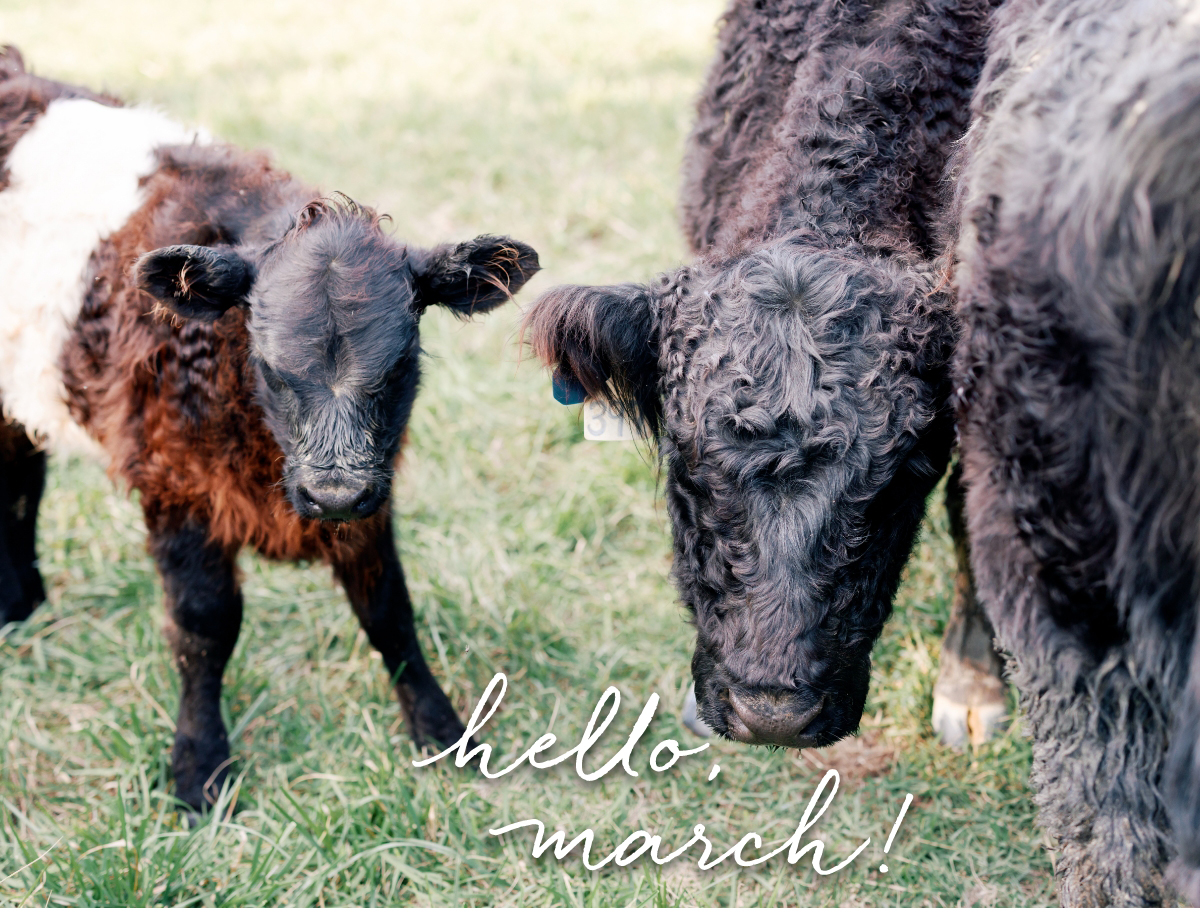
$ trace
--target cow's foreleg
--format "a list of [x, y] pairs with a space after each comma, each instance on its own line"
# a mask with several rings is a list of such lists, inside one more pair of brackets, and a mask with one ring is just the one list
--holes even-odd
[[1163, 794], [1168, 807], [1178, 854], [1167, 872], [1190, 906], [1200, 905], [1200, 640], [1193, 636], [1186, 683], [1175, 711], [1165, 765]]
[[980, 745], [992, 737], [1006, 716], [1003, 663], [994, 646], [994, 630], [978, 599], [970, 562], [961, 467], [956, 460], [947, 483], [946, 505], [956, 556], [955, 589], [951, 614], [944, 637], [938, 679], [934, 687], [932, 721], [934, 730], [944, 742], [952, 746]]
[[36, 448], [20, 425], [0, 422], [0, 625], [26, 619], [46, 596], [36, 557], [36, 519], [44, 486], [46, 459], [44, 452]]
[[1170, 704], [1176, 698], [1187, 661], [1187, 640], [1145, 627], [1144, 637], [1102, 647], [1082, 629], [1067, 630], [1055, 621], [1051, 602], [1056, 589], [1045, 586], [1042, 566], [1021, 538], [1010, 507], [1026, 494], [1002, 488], [1003, 474], [991, 472], [996, 460], [979, 448], [973, 456], [977, 467], [969, 497], [974, 570], [981, 600], [988, 611], [1001, 643], [1014, 659], [1009, 671], [1017, 688], [1034, 749], [1030, 778], [1042, 825], [1055, 851], [1054, 864], [1061, 903], [1071, 906], [1154, 906], [1170, 903], [1174, 895], [1162, 873], [1174, 850], [1166, 805], [1189, 799], [1160, 789], [1170, 725]]
[[162, 574], [167, 614], [165, 630], [181, 679], [181, 698], [172, 758], [177, 797], [196, 811], [202, 811], [214, 802], [229, 771], [230, 751], [226, 729], [219, 712], [223, 672], [236, 644], [242, 617], [242, 597], [236, 579], [234, 550], [212, 543], [206, 528], [194, 521], [166, 530], [156, 530], [151, 523], [150, 549]]
[[447, 747], [462, 737], [464, 727], [430, 670], [422, 654], [415, 630], [412, 605], [392, 535], [390, 519], [386, 519], [369, 547], [349, 557], [333, 557], [334, 572], [345, 588], [353, 608], [373, 647], [380, 652], [391, 677], [414, 739], [419, 744], [435, 743]]

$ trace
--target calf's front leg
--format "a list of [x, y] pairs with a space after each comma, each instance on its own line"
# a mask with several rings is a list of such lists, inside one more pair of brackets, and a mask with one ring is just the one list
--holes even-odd
[[935, 732], [948, 746], [963, 747], [968, 741], [976, 748], [992, 738], [1006, 717], [1005, 688], [1003, 677], [1003, 662], [994, 646], [995, 632], [978, 598], [971, 568], [961, 464], [956, 459], [947, 483], [946, 506], [956, 557], [955, 589], [950, 619], [944, 637], [938, 678], [933, 691], [932, 723]]
[[464, 726], [430, 670], [421, 652], [415, 629], [412, 605], [391, 531], [391, 519], [387, 516], [378, 526], [376, 535], [361, 549], [349, 556], [333, 556], [332, 561], [335, 573], [345, 589], [354, 610], [373, 647], [380, 652], [392, 680], [414, 740], [420, 745], [432, 743], [445, 747], [455, 743], [463, 734]]
[[191, 521], [159, 531], [151, 524], [150, 548], [163, 580], [167, 615], [165, 630], [181, 679], [181, 699], [172, 758], [177, 798], [198, 813], [213, 804], [229, 771], [230, 750], [226, 729], [220, 714], [222, 676], [237, 640], [243, 612], [242, 597], [236, 580], [235, 551], [212, 542], [204, 525]]
[[46, 468], [46, 456], [29, 438], [21, 425], [0, 421], [0, 625], [25, 620], [46, 597], [43, 581], [37, 566], [36, 547], [36, 519], [43, 490]]

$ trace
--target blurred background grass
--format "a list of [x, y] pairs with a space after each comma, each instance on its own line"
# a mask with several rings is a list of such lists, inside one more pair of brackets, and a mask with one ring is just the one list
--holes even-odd
[[[424, 317], [425, 377], [395, 495], [398, 533], [427, 657], [465, 719], [495, 670], [509, 673], [509, 694], [486, 737], [507, 756], [549, 729], [573, 744], [606, 685], [617, 684], [625, 698], [614, 748], [652, 691], [662, 694], [661, 710], [635, 759], [640, 779], [617, 773], [587, 785], [569, 771], [527, 771], [492, 783], [444, 764], [418, 770], [385, 675], [324, 568], [275, 566], [245, 554], [246, 625], [226, 678], [225, 711], [237, 757], [236, 808], [187, 833], [171, 804], [168, 764], [178, 687], [160, 632], [161, 590], [144, 549], [140, 510], [91, 464], [55, 461], [40, 522], [41, 556], [52, 599], [27, 623], [0, 635], [0, 902], [12, 904], [450, 905], [1052, 904], [1052, 877], [1026, 788], [1030, 752], [1018, 725], [979, 753], [942, 749], [929, 732], [930, 693], [951, 591], [951, 555], [941, 503], [936, 500], [876, 657], [862, 735], [823, 753], [778, 752], [723, 743], [658, 775], [648, 770], [648, 749], [665, 737], [696, 745], [678, 723], [693, 638], [668, 579], [671, 545], [656, 472], [631, 445], [584, 443], [577, 411], [552, 404], [545, 373], [517, 355], [514, 306], [467, 326], [435, 310]], [[327, 190], [341, 190], [392, 215], [397, 235], [424, 245], [502, 231], [535, 245], [545, 268], [519, 301], [556, 282], [644, 280], [686, 257], [674, 216], [679, 160], [721, 6], [716, 0], [564, 0], [539, 4], [365, 0], [336, 7], [310, 0], [165, 4], [136, 0], [1, 0], [0, 41], [18, 44], [34, 70], [153, 105], [237, 143], [270, 149], [281, 164]], [[842, 791], [812, 835], [828, 840], [827, 867], [871, 835], [873, 844], [850, 867], [829, 878], [781, 860], [759, 868], [631, 865], [590, 874], [578, 860], [531, 859], [529, 831], [495, 840], [487, 829], [534, 815], [570, 833], [595, 828], [600, 855], [638, 828], [661, 832], [672, 849], [701, 821], [720, 851], [751, 829], [772, 843], [789, 836], [827, 764], [842, 771]], [[882, 849], [906, 791], [917, 796], [886, 859]]]

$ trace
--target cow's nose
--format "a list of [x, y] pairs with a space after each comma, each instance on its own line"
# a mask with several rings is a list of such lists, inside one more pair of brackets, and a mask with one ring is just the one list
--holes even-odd
[[824, 695], [814, 704], [793, 694], [738, 690], [730, 689], [728, 696], [729, 708], [725, 718], [729, 736], [741, 742], [798, 748], [816, 746], [817, 739], [803, 733], [821, 713], [825, 704]]
[[353, 484], [324, 483], [324, 484], [303, 484], [297, 487], [298, 494], [311, 516], [324, 520], [356, 520], [366, 517], [374, 511], [372, 487]]

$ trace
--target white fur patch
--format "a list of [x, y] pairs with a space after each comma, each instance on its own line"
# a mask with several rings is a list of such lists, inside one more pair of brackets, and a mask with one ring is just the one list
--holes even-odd
[[1200, 28], [1200, 2], [1197, 0], [1180, 0], [1180, 4], [1184, 12], [1181, 22], [1181, 24], [1192, 29]]
[[137, 182], [154, 169], [153, 151], [157, 146], [208, 140], [153, 111], [135, 108], [112, 108], [85, 100], [60, 100], [53, 102], [17, 144], [8, 158], [10, 184], [0, 195], [0, 397], [6, 414], [56, 450], [98, 451], [88, 434], [69, 417], [58, 357], [83, 301], [87, 261], [101, 240], [123, 226], [143, 201]]

